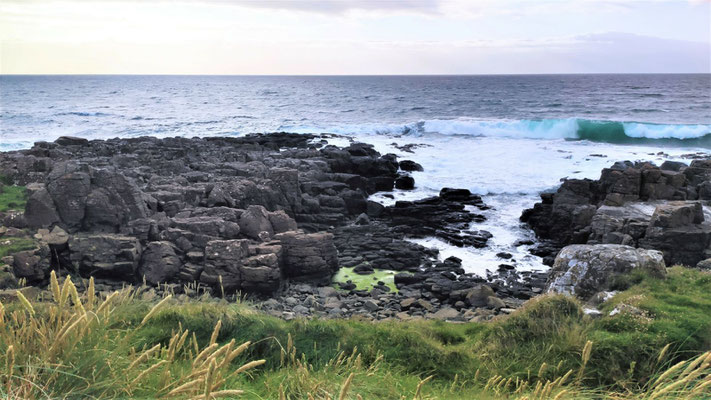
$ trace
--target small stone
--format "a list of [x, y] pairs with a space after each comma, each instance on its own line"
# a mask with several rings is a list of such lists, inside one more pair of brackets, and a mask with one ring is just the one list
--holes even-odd
[[323, 287], [319, 287], [317, 290], [318, 295], [322, 297], [337, 297], [339, 296], [338, 291], [334, 288], [329, 286], [325, 286]]
[[294, 312], [300, 314], [307, 314], [309, 313], [309, 309], [306, 307], [302, 305], [296, 305], [293, 309]]
[[403, 320], [408, 320], [412, 319], [412, 315], [411, 317], [407, 312], [402, 311], [404, 312], [400, 312], [396, 313], [395, 317], [398, 319]]
[[380, 307], [375, 301], [371, 300], [367, 300], [364, 302], [364, 306], [368, 311], [373, 312], [374, 312], [380, 309]]
[[429, 312], [434, 312], [435, 308], [429, 301], [422, 299], [418, 299], [417, 302], [418, 305]]
[[432, 315], [433, 319], [446, 320], [453, 320], [459, 317], [460, 313], [456, 310], [452, 308], [447, 307], [439, 310]]
[[363, 213], [361, 213], [356, 219], [354, 223], [356, 224], [354, 225], [369, 225], [370, 223], [370, 219], [367, 214]]
[[506, 306], [504, 302], [500, 299], [497, 297], [493, 296], [489, 296], [486, 301], [487, 303], [487, 307], [494, 309], [501, 309], [505, 307]]
[[364, 264], [360, 264], [353, 269], [353, 272], [362, 275], [366, 275], [373, 274], [374, 272], [373, 268], [368, 265]]
[[403, 300], [400, 303], [401, 308], [405, 310], [408, 309], [414, 305], [417, 300], [418, 299], [412, 298], [407, 298]]

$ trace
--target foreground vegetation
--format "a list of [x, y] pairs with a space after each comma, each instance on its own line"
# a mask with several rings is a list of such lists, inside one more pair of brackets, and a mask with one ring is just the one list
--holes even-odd
[[711, 273], [674, 267], [665, 281], [640, 277], [605, 306], [605, 313], [625, 303], [632, 310], [591, 320], [575, 300], [562, 296], [542, 296], [530, 302], [513, 314], [490, 323], [453, 324], [433, 321], [376, 323], [356, 320], [300, 320], [287, 322], [261, 314], [245, 304], [236, 304], [212, 299], [181, 301], [169, 297], [156, 301], [141, 300], [140, 289], [113, 293], [105, 298], [96, 294], [92, 285], [80, 295], [70, 280], [53, 280], [49, 290], [28, 301], [32, 289], [4, 298], [0, 311], [0, 359], [5, 364], [0, 380], [0, 395], [9, 398], [206, 398], [305, 399], [471, 399], [475, 398], [558, 399], [608, 398], [613, 399], [711, 398]]

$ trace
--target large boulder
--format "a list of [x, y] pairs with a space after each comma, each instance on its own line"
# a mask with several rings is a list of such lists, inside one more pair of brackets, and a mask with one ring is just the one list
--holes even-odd
[[90, 172], [91, 180], [91, 190], [86, 200], [86, 214], [83, 223], [84, 229], [92, 231], [117, 232], [121, 226], [131, 220], [144, 218], [149, 214], [142, 193], [134, 183], [122, 174], [113, 170], [92, 168]]
[[548, 292], [554, 292], [572, 294], [584, 299], [588, 299], [598, 292], [608, 290], [620, 275], [624, 275], [634, 271], [641, 271], [646, 274], [658, 277], [664, 277], [666, 273], [666, 268], [662, 252], [654, 250], [636, 249], [630, 246], [607, 244], [601, 245], [573, 245], [563, 248], [556, 258], [548, 280]]
[[180, 218], [174, 218], [172, 221], [172, 225], [179, 229], [198, 234], [210, 236], [214, 238], [235, 239], [239, 237], [240, 231], [240, 227], [236, 222], [226, 221], [220, 217], [202, 216], [196, 216], [198, 217]]
[[695, 224], [701, 224], [704, 220], [704, 215], [701, 203], [697, 202], [670, 202], [656, 207], [650, 223], [649, 229], [664, 228], [675, 228]]
[[282, 277], [281, 265], [282, 255], [282, 246], [272, 242], [270, 243], [250, 246], [250, 257], [244, 259], [240, 271], [242, 280], [241, 285], [242, 291], [250, 293], [256, 293], [270, 295], [280, 289], [283, 282]]
[[15, 277], [20, 278], [25, 278], [28, 283], [33, 284], [40, 283], [49, 277], [50, 269], [51, 252], [49, 247], [45, 244], [40, 244], [37, 248], [30, 250], [18, 252], [13, 255], [13, 272]]
[[225, 291], [225, 293], [233, 293], [241, 288], [242, 278], [240, 268], [242, 265], [242, 260], [249, 255], [249, 241], [244, 239], [237, 239], [235, 240], [216, 240], [208, 242], [205, 249], [205, 262], [204, 269], [200, 277], [200, 281], [212, 287], [216, 290]]
[[91, 179], [87, 168], [81, 167], [78, 164], [70, 162], [64, 162], [55, 166], [48, 176], [46, 188], [56, 207], [59, 216], [66, 229], [72, 232], [78, 231], [81, 227], [85, 215], [87, 198], [91, 190]]
[[89, 144], [89, 140], [85, 138], [74, 137], [70, 136], [61, 136], [55, 140], [55, 143], [62, 146], [85, 146]]
[[286, 214], [286, 212], [280, 210], [275, 212], [269, 212], [268, 215], [269, 221], [275, 233], [281, 233], [289, 231], [293, 231], [297, 229], [297, 225], [296, 221]]
[[331, 277], [338, 269], [337, 249], [333, 244], [333, 234], [323, 232], [307, 234], [300, 231], [291, 231], [275, 235], [275, 239], [281, 242], [283, 250], [283, 270], [286, 276], [295, 280], [303, 280], [329, 282]]
[[240, 215], [239, 224], [240, 228], [243, 234], [253, 239], [260, 239], [260, 232], [267, 232], [268, 236], [270, 237], [274, 235], [274, 230], [270, 221], [269, 213], [263, 206], [257, 205], [251, 205]]
[[176, 254], [174, 245], [172, 243], [163, 241], [149, 242], [142, 254], [138, 272], [139, 277], [143, 277], [147, 283], [155, 285], [173, 280], [180, 270], [182, 265], [180, 259]]
[[34, 183], [27, 186], [28, 194], [28, 199], [25, 208], [25, 219], [29, 228], [42, 228], [49, 227], [61, 221], [60, 219], [52, 197], [47, 190], [45, 185]]
[[51, 205], [53, 203], [63, 226], [70, 232], [82, 230], [117, 233], [120, 227], [131, 220], [146, 217], [148, 212], [142, 193], [133, 182], [123, 175], [113, 170], [93, 168], [73, 162], [64, 162], [56, 165], [47, 177], [46, 194], [40, 189], [31, 196], [32, 200], [28, 205], [27, 213], [33, 221], [33, 225], [46, 226], [54, 222], [53, 211]]
[[80, 273], [84, 276], [90, 276], [131, 282], [135, 281], [137, 267], [141, 258], [142, 248], [138, 239], [134, 237], [112, 234], [74, 234], [69, 241], [69, 247], [71, 260]]
[[702, 205], [698, 202], [670, 202], [656, 207], [646, 232], [645, 237], [639, 240], [640, 247], [663, 251], [665, 260], [669, 264], [683, 264], [689, 266], [694, 266], [700, 261], [708, 257], [707, 251], [711, 245], [711, 224], [705, 223], [705, 219]]

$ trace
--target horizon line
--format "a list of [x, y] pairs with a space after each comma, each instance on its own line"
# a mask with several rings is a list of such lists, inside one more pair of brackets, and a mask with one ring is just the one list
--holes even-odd
[[404, 77], [408, 76], [417, 77], [458, 76], [536, 76], [559, 75], [711, 75], [711, 71], [706, 72], [557, 72], [535, 73], [442, 73], [420, 74], [209, 74], [193, 73], [177, 74], [169, 73], [9, 73], [0, 73], [0, 77], [7, 76], [205, 76], [228, 77]]

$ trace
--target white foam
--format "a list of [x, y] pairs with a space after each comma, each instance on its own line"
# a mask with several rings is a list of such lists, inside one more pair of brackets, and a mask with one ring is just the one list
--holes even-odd
[[375, 123], [320, 125], [280, 125], [279, 130], [301, 133], [322, 133], [326, 132], [349, 135], [379, 135], [404, 134], [412, 136], [421, 136], [430, 134], [535, 139], [578, 139], [581, 124], [585, 124], [587, 138], [594, 138], [596, 129], [599, 129], [600, 140], [605, 141], [611, 124], [618, 124], [619, 128], [624, 130], [625, 135], [631, 138], [666, 139], [689, 139], [700, 138], [711, 133], [711, 125], [699, 124], [659, 124], [632, 122], [596, 121], [576, 118], [532, 120], [487, 120], [465, 117], [451, 119], [434, 119], [402, 124], [392, 123]]
[[655, 124], [633, 123], [623, 123], [625, 134], [630, 137], [639, 138], [662, 139], [668, 138], [683, 139], [690, 139], [702, 137], [711, 133], [711, 125], [671, 125]]
[[[555, 190], [563, 177], [598, 179], [602, 170], [617, 161], [630, 160], [652, 161], [659, 164], [667, 160], [683, 160], [680, 155], [690, 152], [689, 148], [665, 150], [668, 155], [659, 154], [659, 148], [654, 146], [623, 146], [583, 141], [517, 139], [494, 137], [457, 136], [434, 134], [426, 137], [369, 135], [359, 136], [357, 140], [372, 143], [380, 153], [396, 153], [399, 159], [410, 159], [422, 164], [424, 171], [412, 173], [416, 186], [414, 191], [395, 190], [391, 193], [378, 193], [371, 198], [389, 206], [397, 200], [414, 200], [438, 194], [442, 187], [466, 188], [480, 195], [494, 209], [482, 212], [487, 218], [486, 222], [473, 224], [471, 229], [491, 231], [494, 235], [487, 248], [481, 249], [454, 247], [440, 240], [431, 238], [415, 241], [421, 244], [439, 249], [442, 260], [451, 255], [461, 258], [466, 271], [484, 275], [487, 269], [492, 271], [506, 261], [495, 256], [499, 251], [513, 254], [518, 269], [546, 269], [539, 258], [530, 255], [527, 246], [513, 246], [516, 241], [532, 239], [532, 232], [520, 223], [518, 219], [524, 209], [532, 207], [538, 201], [540, 192]], [[395, 144], [402, 146], [406, 144], [424, 145], [409, 153], [398, 149]]]

